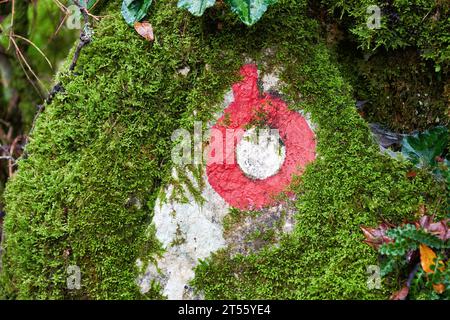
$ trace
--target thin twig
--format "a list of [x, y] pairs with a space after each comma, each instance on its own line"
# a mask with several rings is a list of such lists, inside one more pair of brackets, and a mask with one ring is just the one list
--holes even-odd
[[13, 156], [16, 148], [17, 143], [24, 137], [20, 135], [13, 140], [13, 141], [11, 145], [9, 153], [12, 159], [10, 159], [8, 160], [8, 164], [9, 178], [11, 178], [13, 174], [14, 173], [13, 168], [16, 164], [16, 163]]
[[27, 61], [23, 53], [22, 52], [14, 39], [14, 37], [19, 37], [24, 39], [26, 39], [22, 37], [14, 34], [15, 33], [11, 33], [10, 35], [10, 39], [14, 46], [15, 47], [16, 55], [19, 61], [22, 60], [23, 62], [26, 66], [29, 71], [44, 88], [45, 86], [37, 75], [33, 70]]
[[15, 159], [11, 156], [0, 156], [0, 160], [10, 160], [14, 161]]
[[24, 65], [23, 64], [22, 60], [18, 57], [18, 62], [27, 78], [31, 84], [38, 94], [42, 97], [42, 93], [41, 93], [39, 88], [38, 88], [34, 82], [34, 81], [29, 75]]
[[50, 36], [49, 42], [53, 41], [53, 40], [59, 32], [62, 27], [68, 16], [66, 13], [61, 20], [61, 21], [58, 26], [57, 28], [51, 37]]
[[409, 289], [410, 287], [412, 282], [419, 268], [420, 263], [417, 263], [411, 271], [408, 277], [407, 282], [406, 284]]
[[57, 0], [53, 0], [53, 2], [55, 2], [58, 7], [65, 13], [68, 13], [68, 8], [61, 3], [61, 2]]
[[56, 0], [53, 0], [53, 1], [63, 13], [64, 15], [56, 30], [52, 36], [50, 37], [49, 42], [58, 34], [62, 26], [66, 20], [70, 13], [67, 7], [63, 5], [60, 1]]
[[28, 72], [25, 67], [26, 66], [29, 71], [37, 80], [42, 86], [43, 87], [45, 87], [39, 78], [35, 73], [31, 67], [26, 60], [26, 59], [20, 50], [12, 36], [10, 38], [16, 50], [15, 50], [17, 58], [17, 59], [25, 74], [28, 79], [33, 86], [42, 98], [42, 94], [40, 88], [39, 89], [29, 75]]
[[34, 43], [28, 39], [17, 34], [13, 34], [13, 37], [16, 37], [25, 41], [34, 47], [44, 58], [50, 67], [51, 68], [53, 69], [53, 67], [50, 61], [41, 49]]
[[10, 29], [13, 29], [14, 24], [15, 8], [15, 0], [12, 0], [11, 11], [11, 20]]

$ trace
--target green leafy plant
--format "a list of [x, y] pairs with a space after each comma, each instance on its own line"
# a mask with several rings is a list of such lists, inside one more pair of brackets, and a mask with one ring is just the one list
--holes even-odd
[[[255, 24], [262, 16], [266, 11], [269, 5], [276, 3], [279, 0], [224, 0], [230, 6], [232, 11], [238, 15], [242, 22], [249, 26]], [[124, 0], [122, 4], [122, 14], [126, 22], [131, 26], [140, 21], [145, 17], [152, 2], [152, 0]], [[178, 7], [188, 10], [192, 14], [196, 16], [202, 16], [207, 8], [214, 6], [216, 4], [216, 0], [178, 0]]]
[[397, 274], [405, 285], [390, 298], [396, 300], [424, 298], [429, 299], [448, 299], [450, 295], [450, 289], [449, 285], [450, 277], [448, 260], [450, 251], [450, 241], [449, 218], [435, 223], [431, 216], [424, 215], [418, 222], [405, 224], [397, 227], [384, 223], [376, 228], [361, 227], [366, 238], [365, 242], [379, 251], [381, 258], [381, 276], [385, 277], [390, 274]]
[[247, 25], [252, 25], [258, 21], [266, 11], [269, 5], [271, 5], [277, 2], [277, 0], [227, 0], [231, 7], [232, 11], [238, 15], [243, 22]]
[[440, 157], [444, 152], [448, 143], [448, 128], [441, 126], [420, 133], [408, 136], [404, 139], [402, 146], [402, 153], [416, 165], [420, 167], [425, 166], [436, 166], [438, 157]]
[[450, 162], [447, 158], [446, 152], [449, 141], [449, 133], [447, 127], [439, 126], [423, 132], [408, 136], [403, 139], [402, 146], [402, 154], [415, 165], [420, 168], [430, 168], [436, 176], [444, 177], [449, 185], [450, 176], [449, 171]]
[[152, 3], [152, 0], [124, 0], [122, 4], [122, 8], [121, 9], [122, 15], [129, 26], [133, 26], [135, 22], [139, 22], [146, 16], [149, 9]]
[[211, 7], [215, 4], [216, 0], [179, 0], [178, 5], [179, 8], [187, 9], [189, 12], [196, 16], [201, 16], [207, 8]]
[[[250, 26], [257, 22], [267, 10], [268, 6], [277, 2], [277, 0], [224, 0], [230, 6], [232, 11], [238, 15], [242, 22], [249, 26]], [[201, 16], [208, 7], [212, 7], [216, 2], [216, 0], [179, 0], [178, 7], [186, 9], [194, 15], [197, 16]]]

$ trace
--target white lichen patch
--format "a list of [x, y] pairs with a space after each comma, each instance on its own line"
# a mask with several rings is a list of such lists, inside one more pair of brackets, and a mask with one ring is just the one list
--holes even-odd
[[[158, 261], [156, 265], [150, 265], [143, 276], [138, 280], [143, 294], [150, 289], [152, 279], [160, 283], [162, 292], [169, 299], [195, 299], [188, 284], [194, 276], [194, 269], [200, 259], [204, 259], [212, 253], [225, 246], [223, 235], [222, 219], [228, 213], [229, 207], [225, 202], [212, 188], [206, 179], [204, 174], [205, 184], [202, 195], [205, 200], [203, 204], [196, 202], [193, 196], [186, 189], [184, 194], [188, 197], [189, 203], [181, 203], [176, 200], [170, 200], [164, 203], [158, 198], [156, 205], [153, 219], [156, 229], [156, 235], [166, 251]], [[171, 185], [166, 188], [166, 194], [171, 194], [173, 186]]]

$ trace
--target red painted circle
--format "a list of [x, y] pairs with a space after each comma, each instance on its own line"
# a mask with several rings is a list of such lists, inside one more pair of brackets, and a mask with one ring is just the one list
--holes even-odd
[[[273, 204], [275, 196], [284, 191], [291, 182], [294, 173], [301, 174], [306, 164], [314, 160], [316, 145], [314, 135], [307, 122], [299, 113], [289, 110], [285, 102], [267, 93], [260, 95], [257, 84], [258, 75], [256, 65], [250, 64], [242, 67], [240, 72], [244, 79], [232, 86], [234, 97], [234, 101], [224, 110], [224, 114], [212, 128], [218, 130], [222, 133], [224, 158], [228, 160], [221, 163], [216, 163], [208, 161], [206, 169], [209, 183], [217, 193], [221, 195], [228, 204], [241, 210], [256, 209]], [[285, 146], [286, 154], [285, 160], [278, 173], [263, 180], [254, 180], [246, 176], [237, 163], [235, 150], [240, 137], [226, 147], [226, 139], [227, 129], [245, 129], [260, 113], [265, 114], [264, 118], [270, 128], [278, 129]], [[213, 159], [212, 150], [208, 155], [208, 160]]]

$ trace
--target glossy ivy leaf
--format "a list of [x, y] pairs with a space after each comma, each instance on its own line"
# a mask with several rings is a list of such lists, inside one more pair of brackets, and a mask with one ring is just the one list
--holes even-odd
[[449, 133], [447, 127], [439, 126], [432, 129], [416, 134], [405, 137], [402, 143], [402, 154], [417, 166], [419, 167], [430, 166], [434, 167], [437, 166], [437, 157], [442, 156], [444, 151], [448, 144], [449, 138]]
[[246, 25], [250, 26], [257, 22], [267, 10], [268, 6], [274, 4], [279, 0], [225, 0], [231, 7], [232, 11], [236, 13], [239, 17]]
[[179, 0], [178, 3], [178, 7], [181, 8], [186, 9], [192, 14], [196, 16], [201, 16], [207, 8], [211, 7], [215, 4], [216, 0]]
[[135, 22], [141, 21], [146, 15], [153, 0], [124, 0], [122, 4], [121, 13], [128, 25], [133, 26]]
[[[230, 6], [233, 12], [237, 14], [242, 21], [247, 25], [251, 26], [259, 20], [266, 11], [269, 5], [276, 3], [279, 0], [225, 0]], [[178, 7], [186, 9], [194, 15], [197, 16], [201, 16], [207, 8], [211, 7], [215, 4], [216, 0], [178, 0]]]

